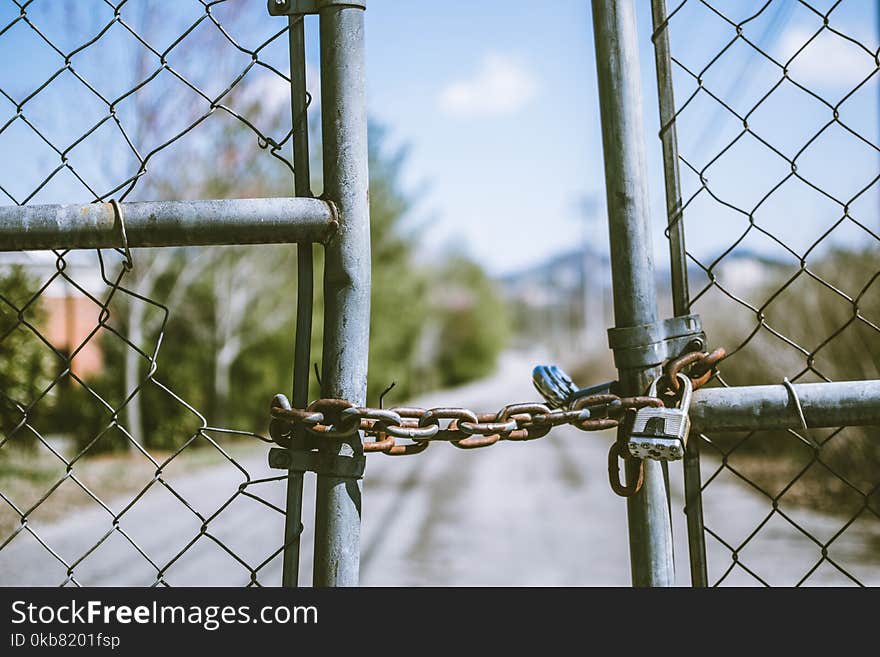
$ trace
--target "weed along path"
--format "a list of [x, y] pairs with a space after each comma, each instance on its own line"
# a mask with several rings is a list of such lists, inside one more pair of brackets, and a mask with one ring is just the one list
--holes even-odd
[[[563, 426], [544, 439], [523, 443], [502, 443], [483, 450], [463, 450], [437, 443], [420, 455], [395, 458], [377, 454], [369, 456], [363, 502], [361, 581], [363, 585], [626, 585], [630, 582], [625, 501], [612, 493], [607, 483], [606, 458], [612, 433], [583, 433]], [[113, 530], [113, 514], [95, 505], [58, 520], [31, 522], [36, 535], [71, 564], [105, 535], [107, 539], [73, 566], [74, 578], [82, 585], [150, 585], [161, 568], [163, 581], [173, 585], [246, 585], [255, 579], [262, 586], [280, 583], [280, 557], [271, 558], [280, 545], [284, 519], [277, 510], [246, 495], [239, 495], [205, 526], [198, 514], [207, 519], [248, 480], [241, 469], [225, 464], [194, 471], [168, 472], [166, 479], [177, 495], [156, 484], [119, 518], [121, 533]], [[707, 526], [735, 548], [761, 524], [761, 529], [737, 555], [743, 566], [734, 566], [723, 583], [744, 585], [759, 584], [746, 568], [773, 585], [794, 585], [821, 559], [821, 547], [773, 510], [768, 499], [730, 478], [719, 478], [708, 487], [704, 500]], [[505, 403], [535, 399], [529, 375], [537, 357], [511, 354], [504, 359], [497, 373], [484, 381], [416, 400], [422, 406], [461, 404], [479, 411], [497, 410]], [[22, 531], [0, 554], [0, 585], [54, 585], [67, 579], [67, 569], [30, 534]], [[855, 523], [830, 544], [828, 556], [866, 584], [880, 584], [880, 522], [865, 519]], [[680, 462], [670, 468], [678, 584], [689, 584]], [[847, 520], [800, 509], [782, 511], [823, 542], [831, 539]], [[309, 475], [305, 489], [301, 583], [310, 584], [314, 491], [314, 478]], [[730, 549], [707, 535], [710, 581], [717, 581], [732, 564]], [[252, 481], [278, 475], [266, 466], [265, 448], [237, 457]], [[283, 509], [284, 487], [281, 482], [256, 483], [245, 489], [269, 503]], [[827, 560], [817, 567], [806, 584], [845, 584], [848, 580]], [[110, 507], [118, 514], [132, 499], [128, 496]], [[707, 461], [703, 477], [715, 468]]]

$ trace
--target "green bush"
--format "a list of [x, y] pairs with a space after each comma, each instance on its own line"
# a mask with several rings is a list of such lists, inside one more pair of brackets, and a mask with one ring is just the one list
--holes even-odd
[[457, 385], [477, 378], [492, 370], [509, 337], [510, 318], [506, 306], [494, 285], [479, 265], [461, 257], [454, 257], [436, 273], [432, 299], [432, 310], [438, 326], [436, 366], [439, 374], [439, 384], [443, 386]]
[[15, 265], [0, 274], [0, 425], [5, 439], [9, 439], [13, 444], [32, 445], [33, 434], [23, 426], [23, 421], [32, 422], [40, 411], [45, 412], [52, 404], [51, 396], [40, 401], [38, 410], [25, 412], [50, 384], [53, 378], [63, 371], [63, 361], [37, 336], [37, 331], [45, 319], [45, 312], [39, 298], [31, 299], [41, 286], [39, 279], [28, 273], [21, 265]]

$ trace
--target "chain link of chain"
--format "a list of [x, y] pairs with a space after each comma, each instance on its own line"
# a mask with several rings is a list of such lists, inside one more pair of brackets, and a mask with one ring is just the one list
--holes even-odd
[[[319, 399], [304, 409], [286, 408], [277, 395], [271, 409], [270, 436], [281, 446], [288, 446], [295, 427], [300, 426], [311, 436], [336, 440], [348, 437], [359, 431], [372, 440], [364, 443], [364, 452], [380, 452], [393, 456], [414, 454], [425, 450], [431, 442], [442, 441], [463, 449], [488, 447], [502, 440], [523, 441], [538, 439], [548, 434], [554, 426], [569, 425], [583, 431], [598, 431], [617, 427], [621, 416], [627, 409], [663, 405], [660, 399], [649, 397], [620, 398], [615, 394], [589, 396], [578, 401], [576, 407], [568, 410], [551, 410], [546, 405], [534, 402], [510, 404], [495, 413], [478, 413], [463, 407], [443, 407], [433, 408], [399, 407], [387, 409], [360, 407], [341, 399]], [[415, 444], [398, 444], [396, 439], [408, 439]]]
[[[600, 431], [618, 427], [625, 413], [643, 408], [664, 406], [663, 398], [644, 396], [621, 397], [614, 394], [598, 394], [578, 399], [570, 409], [550, 409], [546, 404], [531, 402], [506, 405], [496, 413], [478, 413], [463, 407], [440, 407], [428, 409], [415, 407], [375, 408], [361, 407], [343, 399], [319, 399], [304, 409], [292, 409], [285, 395], [275, 395], [271, 408], [270, 437], [281, 447], [290, 447], [292, 434], [299, 426], [308, 435], [321, 439], [338, 440], [348, 438], [360, 430], [368, 440], [363, 443], [364, 453], [380, 452], [390, 456], [412, 455], [425, 451], [432, 442], [448, 442], [461, 449], [472, 449], [488, 447], [502, 441], [527, 441], [545, 437], [555, 426], [568, 425], [583, 431]], [[667, 383], [663, 389], [675, 393], [678, 386], [676, 374], [688, 368], [696, 389], [705, 384], [715, 372], [716, 365], [726, 354], [722, 348], [711, 353], [693, 352], [667, 363], [664, 378]], [[613, 450], [614, 457], [629, 458], [626, 450]], [[411, 441], [402, 444], [397, 439]]]

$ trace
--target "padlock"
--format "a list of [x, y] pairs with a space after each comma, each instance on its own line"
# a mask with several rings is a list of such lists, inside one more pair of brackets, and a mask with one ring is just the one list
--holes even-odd
[[579, 389], [568, 374], [556, 365], [538, 365], [533, 370], [532, 376], [535, 388], [544, 398], [550, 408], [555, 409], [569, 409], [579, 399], [596, 395], [604, 395], [612, 393], [617, 382], [611, 381], [605, 382], [585, 388]]
[[532, 376], [535, 388], [544, 398], [550, 408], [563, 408], [567, 406], [577, 389], [571, 378], [560, 368], [554, 365], [538, 365], [533, 370]]
[[[692, 382], [686, 375], [679, 373], [678, 377], [682, 385], [682, 394], [680, 404], [675, 408], [642, 407], [636, 411], [630, 435], [627, 442], [627, 449], [632, 456], [641, 459], [648, 458], [663, 461], [671, 461], [683, 458], [690, 428], [690, 420], [688, 415], [692, 394]], [[648, 392], [649, 396], [656, 397], [659, 376], [652, 384]]]

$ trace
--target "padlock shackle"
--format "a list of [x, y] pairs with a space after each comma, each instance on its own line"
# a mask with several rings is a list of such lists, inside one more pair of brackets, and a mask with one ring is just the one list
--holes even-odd
[[532, 377], [535, 388], [544, 398], [552, 408], [560, 408], [566, 406], [577, 391], [577, 387], [569, 375], [556, 365], [538, 365], [533, 370]]
[[[691, 403], [693, 391], [693, 385], [690, 377], [680, 372], [675, 375], [683, 383], [680, 389], [681, 395], [677, 408], [688, 409]], [[659, 381], [664, 377], [662, 375], [655, 378], [652, 382], [648, 390], [647, 395], [651, 397], [658, 397], [657, 390]]]

